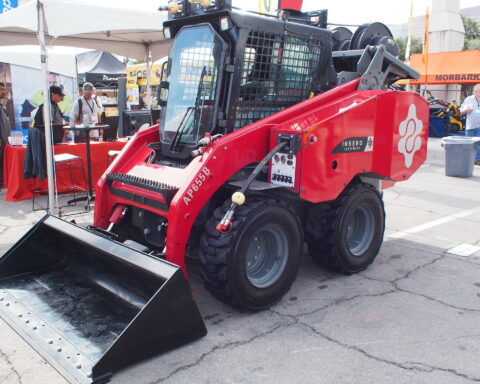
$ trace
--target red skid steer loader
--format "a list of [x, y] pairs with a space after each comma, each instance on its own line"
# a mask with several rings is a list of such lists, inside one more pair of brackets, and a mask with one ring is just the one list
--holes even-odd
[[276, 17], [233, 11], [229, 0], [194, 2], [188, 0], [169, 3], [172, 19], [164, 23], [164, 35], [173, 41], [159, 88], [160, 123], [136, 134], [98, 182], [93, 226], [86, 229], [47, 215], [0, 259], [0, 315], [73, 382], [104, 383], [116, 370], [141, 359], [205, 336], [206, 330], [187, 283], [186, 255], [197, 259], [205, 285], [212, 294], [231, 305], [257, 311], [275, 304], [289, 291], [299, 269], [305, 241], [314, 260], [323, 267], [349, 274], [366, 269], [374, 260], [384, 239], [385, 215], [381, 190], [411, 176], [426, 159], [429, 106], [420, 95], [389, 88], [397, 79], [419, 77], [417, 73], [397, 59], [397, 48], [387, 27], [380, 23], [362, 25], [353, 35], [343, 28], [327, 30], [327, 11], [303, 12], [282, 9]]

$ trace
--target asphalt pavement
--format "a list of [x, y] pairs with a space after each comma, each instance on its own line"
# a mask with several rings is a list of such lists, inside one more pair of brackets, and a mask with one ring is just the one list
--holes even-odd
[[[316, 266], [305, 253], [298, 279], [282, 301], [270, 309], [256, 313], [243, 312], [229, 307], [210, 296], [195, 273], [191, 274], [194, 296], [208, 329], [207, 336], [198, 341], [120, 371], [111, 379], [113, 384], [167, 384], [292, 383], [403, 383], [460, 384], [480, 381], [480, 166], [475, 167], [473, 177], [467, 179], [444, 176], [444, 151], [440, 145], [440, 139], [430, 139], [428, 160], [412, 178], [383, 192], [388, 223], [384, 243], [375, 263], [367, 270], [356, 275], [346, 276], [328, 272]], [[0, 320], [0, 384], [62, 384], [68, 382], [44, 360], [5, 323]], [[4, 189], [0, 194], [0, 256], [42, 216], [42, 212], [31, 212], [31, 202], [7, 203]], [[81, 225], [92, 223], [92, 213], [71, 216]]]

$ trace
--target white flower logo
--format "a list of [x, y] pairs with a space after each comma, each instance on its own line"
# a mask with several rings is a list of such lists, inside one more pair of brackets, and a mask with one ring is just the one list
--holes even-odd
[[416, 105], [411, 104], [408, 111], [408, 114], [405, 120], [400, 123], [399, 127], [399, 131], [401, 138], [398, 143], [398, 151], [404, 155], [406, 168], [410, 168], [412, 164], [414, 155], [422, 146], [422, 139], [419, 135], [421, 134], [423, 128], [423, 124], [421, 120], [419, 120], [416, 114]]

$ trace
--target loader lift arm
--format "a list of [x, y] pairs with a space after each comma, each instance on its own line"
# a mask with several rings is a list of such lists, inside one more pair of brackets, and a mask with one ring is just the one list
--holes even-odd
[[332, 53], [333, 59], [354, 59], [358, 58], [357, 69], [355, 72], [347, 71], [340, 72], [337, 78], [337, 84], [340, 85], [359, 77], [362, 77], [357, 90], [380, 90], [385, 89], [392, 83], [400, 79], [415, 79], [419, 77], [419, 73], [388, 52], [383, 44], [378, 46], [368, 46], [362, 50], [337, 51]]

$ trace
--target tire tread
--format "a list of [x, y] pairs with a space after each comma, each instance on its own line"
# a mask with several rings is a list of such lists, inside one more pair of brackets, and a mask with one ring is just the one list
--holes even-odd
[[214, 211], [213, 215], [206, 223], [204, 232], [200, 238], [198, 254], [198, 259], [200, 263], [200, 273], [203, 279], [206, 289], [210, 291], [212, 295], [224, 302], [235, 307], [243, 307], [232, 294], [227, 275], [227, 260], [231, 246], [239, 229], [250, 213], [266, 205], [278, 205], [288, 210], [296, 220], [302, 234], [300, 220], [291, 207], [282, 201], [278, 202], [273, 199], [257, 198], [249, 198], [244, 205], [237, 207], [233, 218], [232, 231], [228, 233], [221, 233], [216, 230], [216, 225], [220, 222], [231, 203], [229, 199], [225, 203]]
[[[335, 252], [335, 231], [341, 218], [342, 210], [345, 206], [348, 200], [361, 188], [368, 188], [378, 194], [378, 192], [372, 185], [360, 182], [354, 182], [346, 188], [336, 200], [325, 203], [321, 203], [314, 207], [315, 220], [307, 220], [306, 231], [306, 240], [309, 247], [309, 252], [313, 260], [320, 266], [332, 271], [347, 274], [351, 274], [359, 272], [367, 268], [370, 264], [354, 269], [347, 269], [341, 262]], [[383, 217], [385, 221], [385, 212], [382, 202]]]

